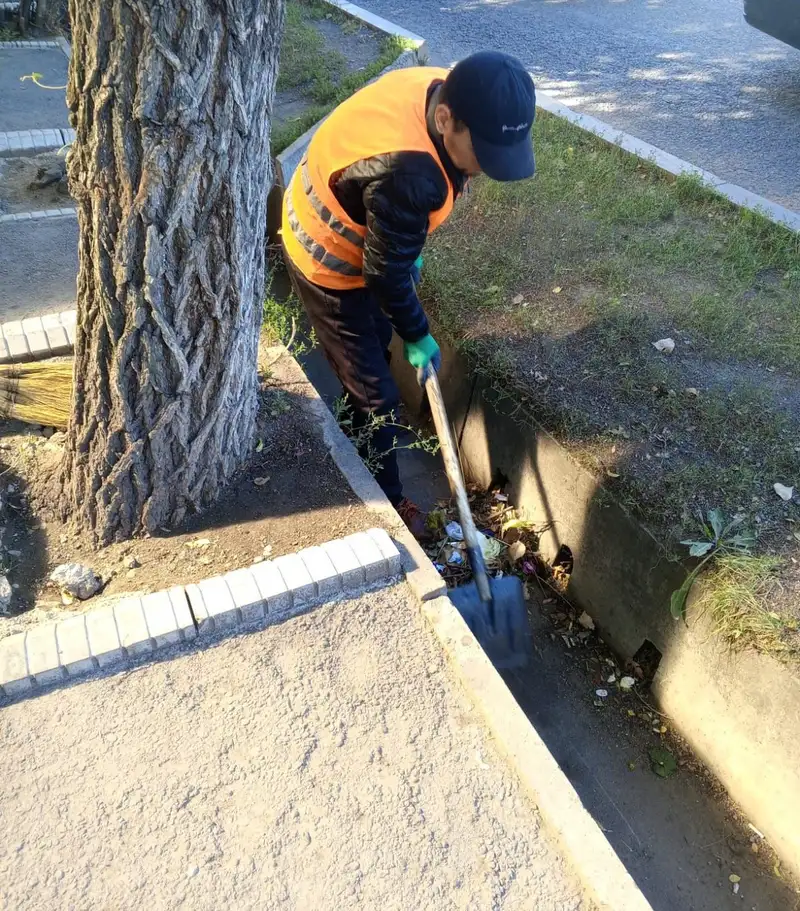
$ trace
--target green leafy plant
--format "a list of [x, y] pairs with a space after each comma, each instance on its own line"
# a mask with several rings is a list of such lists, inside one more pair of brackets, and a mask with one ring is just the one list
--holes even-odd
[[734, 516], [732, 520], [726, 524], [722, 510], [714, 509], [708, 511], [706, 519], [700, 516], [700, 525], [703, 535], [702, 539], [682, 540], [681, 544], [689, 547], [689, 556], [697, 558], [701, 558], [701, 562], [690, 572], [681, 587], [672, 593], [670, 607], [672, 616], [676, 619], [681, 619], [685, 616], [686, 602], [690, 591], [698, 576], [709, 561], [718, 556], [725, 554], [750, 555], [756, 539], [750, 532], [740, 529], [745, 517], [741, 515]]
[[[412, 427], [397, 422], [394, 412], [387, 415], [370, 414], [365, 424], [359, 426], [355, 420], [354, 411], [346, 395], [334, 401], [333, 412], [339, 426], [353, 443], [370, 472], [374, 475], [381, 469], [384, 455], [394, 451], [407, 450], [422, 450], [435, 455], [439, 450], [439, 442], [436, 437], [424, 434]], [[400, 432], [409, 432], [413, 438], [409, 443], [400, 443], [397, 435], [394, 436], [391, 448], [383, 453], [376, 451], [373, 441], [376, 433], [384, 427], [393, 428]]]

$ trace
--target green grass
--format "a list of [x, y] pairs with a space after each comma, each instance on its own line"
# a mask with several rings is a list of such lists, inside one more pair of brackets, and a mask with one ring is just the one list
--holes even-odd
[[340, 52], [327, 48], [324, 38], [314, 26], [314, 22], [327, 18], [339, 23], [345, 32], [358, 29], [360, 25], [344, 13], [316, 0], [288, 0], [286, 7], [286, 22], [281, 54], [278, 89], [300, 89], [309, 106], [303, 113], [274, 129], [272, 139], [273, 154], [278, 154], [343, 101], [389, 66], [408, 45], [400, 39], [388, 36], [381, 41], [378, 57], [363, 69], [352, 73], [347, 72], [347, 60]]
[[782, 561], [776, 557], [727, 555], [715, 560], [712, 568], [704, 578], [703, 592], [697, 604], [700, 609], [709, 611], [715, 632], [735, 648], [753, 647], [762, 652], [781, 657], [800, 652], [800, 641], [797, 636], [798, 624], [768, 606], [777, 599]]
[[[800, 542], [790, 532], [800, 526], [800, 508], [781, 502], [772, 489], [774, 482], [800, 486], [800, 236], [754, 213], [738, 209], [693, 177], [669, 179], [653, 166], [612, 147], [563, 120], [540, 113], [534, 130], [538, 171], [533, 180], [511, 185], [478, 179], [445, 226], [428, 240], [422, 296], [441, 333], [464, 352], [495, 389], [498, 407], [532, 427], [542, 423], [635, 515], [675, 553], [698, 513], [717, 507], [732, 515], [744, 511], [759, 532], [756, 556], [783, 560], [781, 572], [795, 572], [791, 558], [800, 556]], [[669, 335], [678, 345], [672, 357], [658, 353], [651, 343]]]

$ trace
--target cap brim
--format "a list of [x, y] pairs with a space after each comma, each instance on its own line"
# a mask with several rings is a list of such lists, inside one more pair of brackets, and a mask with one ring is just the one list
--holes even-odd
[[472, 138], [473, 149], [482, 171], [491, 179], [502, 182], [523, 180], [532, 177], [535, 172], [535, 159], [532, 138], [529, 133], [525, 140], [511, 145], [500, 145], [490, 144], [473, 133]]

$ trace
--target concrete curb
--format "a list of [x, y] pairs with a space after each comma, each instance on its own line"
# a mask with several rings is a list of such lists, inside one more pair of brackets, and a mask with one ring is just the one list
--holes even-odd
[[[446, 595], [446, 584], [414, 537], [410, 533], [342, 430], [297, 361], [292, 357], [284, 369], [287, 380], [301, 389], [322, 429], [323, 439], [335, 463], [350, 485], [355, 494], [361, 499], [369, 511], [376, 515], [384, 526], [389, 528], [395, 541], [400, 549], [402, 567], [414, 595], [421, 602]], [[284, 347], [269, 349], [279, 355], [288, 353]]]
[[0, 41], [0, 50], [16, 48], [23, 49], [42, 49], [60, 47], [58, 40], [53, 40], [30, 40], [8, 41]]
[[554, 833], [589, 895], [601, 911], [652, 911], [651, 906], [631, 877], [598, 826], [583, 806], [576, 792], [488, 659], [458, 612], [447, 597], [422, 604], [422, 611], [445, 651], [452, 666], [480, 710], [495, 740], [529, 792], [547, 827]]
[[0, 224], [25, 221], [68, 217], [77, 218], [77, 208], [73, 207], [65, 207], [59, 209], [37, 210], [0, 215]]
[[101, 603], [86, 612], [56, 622], [46, 623], [0, 640], [0, 694], [12, 698], [131, 659], [146, 656], [162, 648], [199, 638], [269, 625], [297, 615], [318, 604], [352, 596], [393, 583], [401, 576], [401, 554], [384, 528], [373, 529], [201, 581], [138, 597], [123, 598], [113, 605]]
[[0, 157], [15, 157], [20, 155], [35, 154], [42, 152], [57, 150], [74, 142], [76, 137], [75, 130], [68, 128], [59, 128], [57, 129], [40, 129], [0, 132]]
[[419, 51], [425, 47], [426, 42], [424, 38], [399, 26], [398, 25], [346, 0], [324, 0], [329, 4], [338, 8], [347, 14], [374, 29], [399, 39], [411, 45], [414, 50]]
[[537, 107], [549, 113], [567, 120], [582, 129], [593, 134], [609, 144], [650, 162], [670, 176], [695, 175], [707, 185], [738, 207], [751, 210], [784, 227], [800, 232], [800, 214], [786, 208], [746, 189], [726, 181], [713, 173], [692, 164], [589, 115], [578, 113], [545, 93], [537, 91]]
[[70, 354], [74, 349], [77, 318], [77, 310], [71, 310], [58, 313], [0, 324], [0, 364], [18, 363]]
[[482, 714], [488, 727], [531, 796], [546, 824], [558, 839], [584, 887], [601, 911], [652, 911], [651, 907], [601, 831], [581, 802], [576, 792], [494, 668], [461, 616], [446, 596], [446, 586], [426, 554], [410, 534], [297, 362], [292, 359], [288, 380], [308, 386], [311, 405], [322, 426], [324, 439], [339, 469], [360, 499], [391, 528], [392, 535], [401, 551], [406, 580], [420, 604], [422, 612], [439, 640], [449, 661]]

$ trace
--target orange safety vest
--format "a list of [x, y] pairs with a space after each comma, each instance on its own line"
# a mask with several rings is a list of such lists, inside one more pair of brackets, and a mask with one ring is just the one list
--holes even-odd
[[364, 287], [363, 269], [363, 249], [366, 227], [353, 221], [338, 202], [331, 188], [339, 174], [357, 161], [396, 151], [420, 151], [429, 153], [440, 166], [448, 187], [448, 196], [444, 205], [429, 215], [429, 231], [435, 230], [449, 216], [454, 204], [453, 188], [427, 129], [426, 111], [428, 91], [433, 81], [446, 79], [447, 70], [431, 67], [416, 67], [392, 71], [359, 91], [339, 106], [321, 125], [311, 140], [306, 156], [296, 170], [284, 195], [282, 229], [284, 246], [293, 263], [308, 280], [329, 289], [342, 290]]

